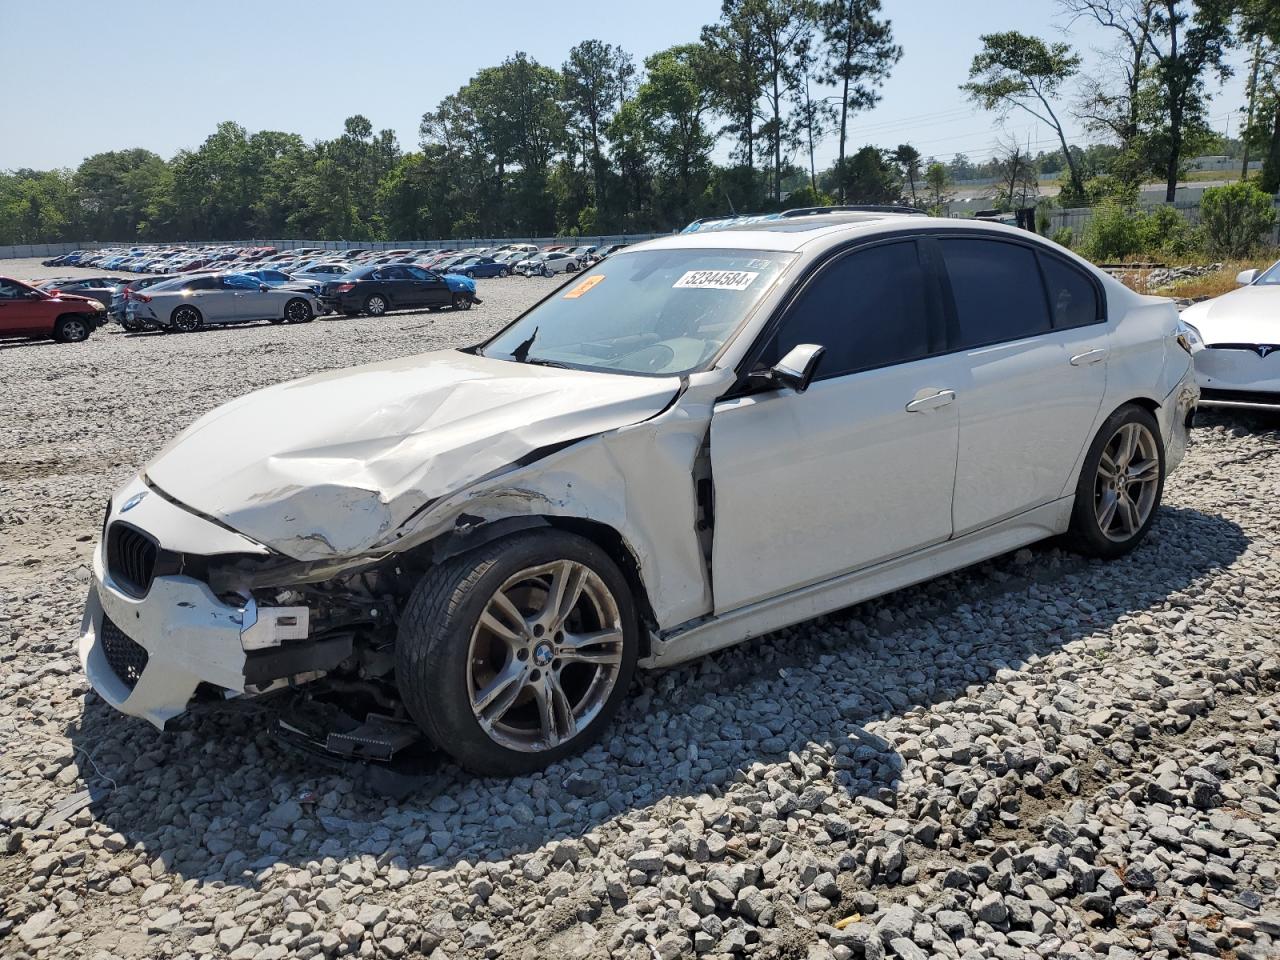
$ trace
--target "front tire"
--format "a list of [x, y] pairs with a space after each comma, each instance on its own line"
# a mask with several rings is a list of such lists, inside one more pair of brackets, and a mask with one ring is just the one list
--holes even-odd
[[309, 323], [315, 315], [307, 301], [301, 298], [294, 298], [287, 302], [284, 309], [284, 318], [290, 323]]
[[462, 293], [455, 293], [452, 298], [452, 305], [455, 310], [460, 310], [465, 311], [470, 309], [472, 305], [472, 301], [470, 295]]
[[507, 776], [531, 772], [579, 751], [597, 739], [626, 696], [637, 658], [640, 627], [627, 581], [608, 555], [591, 541], [563, 531], [540, 529], [497, 540], [429, 570], [414, 590], [401, 621], [397, 642], [397, 684], [408, 710], [431, 739], [466, 768], [478, 774]]
[[78, 316], [68, 316], [61, 318], [56, 322], [53, 335], [55, 340], [62, 343], [75, 343], [82, 342], [88, 339], [91, 331], [88, 322]]
[[1162, 497], [1165, 474], [1165, 452], [1158, 423], [1149, 410], [1133, 404], [1126, 404], [1118, 409], [1104, 422], [1086, 455], [1077, 486], [1067, 544], [1072, 549], [1087, 556], [1113, 560], [1130, 552], [1144, 539], [1153, 522]]

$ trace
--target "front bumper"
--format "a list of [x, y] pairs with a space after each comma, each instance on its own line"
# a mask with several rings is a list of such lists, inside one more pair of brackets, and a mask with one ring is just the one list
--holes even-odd
[[[206, 583], [181, 573], [157, 572], [139, 597], [127, 589], [111, 574], [105, 537], [93, 553], [93, 575], [82, 620], [78, 650], [87, 679], [100, 696], [121, 712], [146, 719], [158, 728], [185, 711], [201, 683], [211, 684], [228, 696], [259, 692], [275, 678], [302, 672], [295, 657], [281, 657], [283, 640], [306, 640], [310, 628], [307, 607], [259, 607], [251, 597], [231, 604], [214, 595]], [[126, 523], [156, 539], [161, 549], [181, 553], [265, 553], [265, 548], [182, 509], [135, 480], [113, 497], [104, 531], [127, 512]], [[303, 643], [300, 653], [313, 646]]]
[[1280, 350], [1268, 350], [1261, 356], [1258, 349], [1205, 347], [1196, 351], [1194, 359], [1196, 383], [1207, 394], [1206, 400], [1233, 402], [1231, 397], [1238, 397], [1240, 402], [1267, 402], [1266, 397], [1275, 397], [1269, 402], [1280, 403]]

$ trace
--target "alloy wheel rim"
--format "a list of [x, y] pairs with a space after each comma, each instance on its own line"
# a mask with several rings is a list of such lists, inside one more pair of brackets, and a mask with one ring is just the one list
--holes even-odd
[[307, 307], [302, 301], [295, 301], [289, 305], [289, 315], [291, 320], [296, 321], [301, 321], [307, 318]]
[[368, 307], [370, 313], [377, 315], [385, 311], [385, 302], [379, 297], [374, 296], [370, 299]]
[[83, 324], [78, 321], [73, 320], [66, 323], [64, 327], [64, 336], [69, 340], [74, 341], [78, 341], [85, 338], [85, 329]]
[[496, 744], [523, 753], [545, 752], [572, 739], [601, 713], [613, 692], [622, 668], [624, 637], [617, 602], [599, 575], [584, 564], [565, 559], [524, 569], [509, 578], [489, 599], [471, 635], [467, 663], [467, 688], [473, 715], [486, 735]]
[[1124, 542], [1134, 537], [1147, 521], [1154, 507], [1160, 476], [1159, 454], [1154, 436], [1144, 424], [1132, 422], [1121, 426], [1103, 448], [1095, 477], [1094, 494], [1095, 515], [1101, 532], [1113, 542]]

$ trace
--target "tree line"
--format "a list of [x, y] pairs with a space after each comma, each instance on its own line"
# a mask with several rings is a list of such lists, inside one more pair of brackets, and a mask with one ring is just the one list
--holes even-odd
[[[338, 137], [310, 142], [291, 132], [248, 130], [225, 121], [200, 146], [167, 160], [144, 148], [98, 153], [71, 170], [0, 172], [0, 242], [278, 238], [365, 240], [667, 231], [702, 216], [829, 203], [905, 203], [945, 209], [952, 181], [974, 174], [997, 180], [992, 200], [1000, 206], [1025, 205], [1045, 169], [1062, 170], [1064, 204], [1130, 197], [1154, 174], [1167, 182], [1169, 198], [1188, 157], [1220, 144], [1209, 123], [1209, 83], [1230, 73], [1227, 53], [1239, 45], [1248, 51], [1248, 118], [1242, 149], [1264, 159], [1263, 189], [1280, 188], [1280, 5], [1273, 0], [1055, 0], [1065, 25], [1088, 19], [1115, 40], [1100, 69], [1082, 72], [1082, 56], [1067, 43], [1008, 31], [983, 35], [962, 90], [975, 104], [999, 117], [1030, 115], [1054, 131], [1058, 149], [1036, 155], [1010, 138], [995, 144], [993, 160], [976, 165], [959, 154], [948, 163], [925, 157], [907, 142], [894, 149], [851, 145], [855, 117], [878, 103], [882, 85], [903, 54], [879, 0], [724, 0], [719, 18], [690, 42], [659, 51], [638, 64], [627, 50], [593, 39], [575, 45], [557, 69], [519, 52], [480, 72], [422, 116], [417, 147], [409, 151], [363, 116], [348, 117]], [[1066, 120], [1074, 115], [1095, 142], [1071, 143]], [[835, 140], [836, 160], [818, 170], [817, 147]]]

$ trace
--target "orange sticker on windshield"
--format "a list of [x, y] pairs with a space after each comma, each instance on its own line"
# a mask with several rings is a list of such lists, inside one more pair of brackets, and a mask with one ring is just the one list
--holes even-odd
[[601, 274], [597, 274], [585, 279], [580, 283], [564, 295], [563, 299], [575, 299], [580, 297], [605, 279], [605, 275]]

